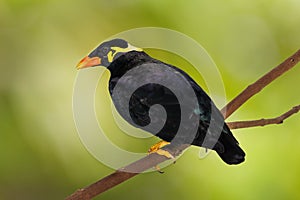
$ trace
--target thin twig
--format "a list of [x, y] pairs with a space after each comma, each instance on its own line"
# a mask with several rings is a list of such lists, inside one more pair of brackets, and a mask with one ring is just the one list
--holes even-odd
[[256, 120], [246, 121], [242, 121], [228, 122], [227, 125], [228, 125], [230, 129], [237, 129], [253, 127], [259, 126], [263, 126], [273, 124], [279, 124], [283, 123], [283, 121], [292, 115], [296, 113], [300, 110], [300, 105], [294, 107], [285, 113], [275, 118], [265, 119]]
[[[88, 200], [129, 179], [144, 171], [157, 165], [162, 162], [166, 161], [169, 158], [156, 154], [151, 154], [113, 173], [83, 189], [80, 189], [65, 199], [70, 200]], [[230, 103], [221, 110], [223, 115], [225, 119], [229, 116], [235, 111], [244, 103], [250, 98], [282, 74], [290, 69], [297, 64], [300, 60], [300, 49], [296, 53], [287, 59], [277, 67], [265, 75], [247, 88], [230, 102]], [[188, 146], [181, 146], [176, 149], [180, 152], [184, 150]], [[172, 153], [172, 150], [166, 149], [169, 151]]]
[[222, 109], [221, 110], [222, 113], [225, 118], [227, 118], [250, 98], [259, 92], [270, 83], [287, 71], [295, 66], [300, 60], [300, 48], [297, 52], [288, 58], [283, 62], [279, 65], [263, 76], [255, 82], [254, 83], [250, 85], [237, 96]]

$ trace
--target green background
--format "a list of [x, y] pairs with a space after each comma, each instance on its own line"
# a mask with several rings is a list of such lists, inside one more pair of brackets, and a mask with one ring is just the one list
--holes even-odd
[[[82, 57], [103, 40], [119, 32], [138, 27], [151, 26], [170, 28], [181, 32], [191, 37], [204, 46], [218, 66], [223, 78], [228, 101], [249, 84], [271, 69], [297, 50], [300, 45], [300, 1], [293, 0], [240, 1], [236, 0], [224, 1], [219, 0], [205, 1], [120, 1], [107, 1], [9, 0], [0, 0], [0, 151], [0, 199], [50, 199], [62, 199], [77, 190], [114, 171], [95, 160], [81, 143], [74, 124], [72, 112], [72, 91], [77, 72], [74, 67]], [[204, 159], [198, 159], [199, 148], [192, 147], [180, 158], [176, 164], [164, 169], [165, 174], [153, 173], [142, 174], [112, 189], [96, 199], [224, 199], [300, 199], [300, 175], [300, 137], [299, 114], [287, 120], [284, 124], [238, 130], [232, 131], [247, 154], [246, 162], [237, 166], [225, 165], [214, 152]], [[300, 67], [296, 67], [258, 94], [237, 111], [228, 121], [274, 117], [300, 103], [299, 88]], [[164, 53], [154, 52], [152, 55], [175, 65], [186, 65], [182, 61]], [[135, 147], [145, 152], [152, 143], [141, 141]]]

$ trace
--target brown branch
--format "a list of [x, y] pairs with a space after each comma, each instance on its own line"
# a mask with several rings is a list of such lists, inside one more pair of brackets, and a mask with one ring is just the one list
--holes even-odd
[[273, 124], [279, 124], [283, 123], [283, 121], [292, 115], [296, 113], [300, 110], [300, 105], [294, 107], [285, 113], [275, 118], [265, 119], [256, 120], [246, 121], [242, 121], [228, 122], [227, 125], [228, 125], [230, 129], [237, 129], [253, 127], [259, 126], [263, 126]]
[[[111, 174], [92, 184], [83, 189], [78, 190], [70, 196], [65, 199], [68, 200], [88, 200], [121, 183], [155, 166], [167, 160], [167, 157], [156, 154], [152, 153], [154, 154], [150, 154], [143, 158], [126, 166], [126, 167], [120, 169]], [[166, 150], [176, 157], [185, 149], [190, 145], [173, 146], [175, 145], [168, 145], [162, 148]]]
[[288, 58], [283, 62], [279, 65], [263, 76], [258, 80], [252, 84], [250, 85], [244, 90], [236, 97], [224, 107], [221, 111], [224, 117], [227, 118], [250, 98], [259, 92], [270, 83], [287, 71], [295, 66], [300, 60], [300, 48], [297, 52]]
[[[151, 154], [119, 170], [90, 185], [83, 189], [80, 189], [65, 199], [70, 200], [88, 200], [129, 179], [144, 171], [157, 165], [167, 160], [167, 157], [156, 154]], [[229, 116], [235, 111], [244, 103], [250, 98], [282, 74], [290, 69], [297, 64], [300, 60], [300, 49], [297, 52], [271, 71], [254, 83], [247, 88], [230, 102], [227, 106], [224, 107], [221, 111], [225, 119]], [[179, 147], [173, 147], [169, 145], [164, 148], [174, 155], [178, 155], [178, 152], [182, 152], [189, 145], [183, 145]]]

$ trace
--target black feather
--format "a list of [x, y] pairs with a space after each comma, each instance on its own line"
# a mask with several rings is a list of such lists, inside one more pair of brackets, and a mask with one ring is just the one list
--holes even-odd
[[[146, 130], [166, 141], [172, 141], [175, 137], [181, 122], [188, 119], [181, 119], [181, 110], [185, 107], [196, 110], [193, 117], [198, 117], [199, 121], [199, 125], [195, 136], [189, 134], [190, 127], [183, 127], [187, 130], [185, 135], [180, 135], [175, 142], [180, 143], [189, 143], [193, 145], [206, 147], [215, 150], [226, 164], [238, 164], [244, 161], [245, 154], [239, 146], [238, 142], [235, 138], [226, 124], [222, 115], [210, 98], [196, 82], [187, 74], [183, 71], [173, 66], [152, 58], [144, 52], [131, 51], [121, 56], [111, 63], [108, 67], [111, 73], [111, 77], [109, 83], [109, 90], [117, 110], [126, 120], [134, 126], [141, 128], [151, 123], [164, 123], [163, 127], [157, 134], [150, 130]], [[124, 79], [124, 77], [129, 70], [139, 67], [144, 64], [151, 64], [154, 66], [168, 66], [162, 70], [159, 67], [146, 69], [142, 72], [147, 74], [149, 78], [153, 77], [166, 80], [173, 79], [168, 81], [172, 86], [177, 87], [183, 91], [187, 88], [179, 88], [183, 86], [177, 85], [180, 78], [187, 81], [194, 91], [198, 102], [198, 107], [193, 104], [180, 105], [177, 97], [169, 88], [159, 84], [153, 83], [149, 83], [135, 90], [130, 98], [129, 107], [130, 118], [125, 114], [126, 110], [121, 99], [114, 97], [113, 92], [116, 84], [123, 86], [125, 90], [131, 87], [136, 87], [134, 80], [129, 76]], [[156, 116], [150, 121], [149, 111], [151, 106], [156, 104], [163, 106], [167, 115], [166, 121], [163, 121], [162, 117]], [[178, 74], [178, 79], [174, 80], [173, 72]], [[209, 140], [203, 142], [206, 135]], [[193, 137], [192, 142], [186, 139]]]

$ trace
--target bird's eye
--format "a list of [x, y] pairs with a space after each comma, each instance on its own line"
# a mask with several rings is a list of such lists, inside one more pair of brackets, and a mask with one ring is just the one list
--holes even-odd
[[101, 49], [101, 53], [104, 55], [105, 55], [109, 52], [109, 48], [108, 47], [104, 47]]

